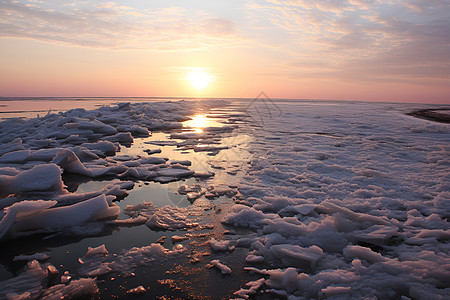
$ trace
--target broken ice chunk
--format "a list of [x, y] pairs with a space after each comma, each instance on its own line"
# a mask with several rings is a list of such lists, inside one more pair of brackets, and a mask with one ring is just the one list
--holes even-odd
[[0, 157], [0, 163], [23, 163], [27, 161], [31, 157], [31, 153], [30, 150], [20, 150], [16, 151], [7, 153]]
[[246, 258], [246, 262], [249, 263], [260, 263], [264, 262], [264, 258], [265, 257], [252, 254], [249, 254]]
[[47, 268], [47, 272], [48, 270], [49, 274], [54, 275], [58, 274], [59, 272], [56, 267], [55, 267], [52, 265], [48, 265]]
[[191, 166], [192, 162], [191, 164], [191, 161], [187, 160], [172, 160], [171, 159], [170, 164], [174, 165], [172, 164], [178, 164], [186, 166]]
[[165, 164], [167, 159], [166, 158], [152, 157], [148, 157], [146, 158], [142, 158], [137, 161], [141, 164], [152, 164], [156, 165], [161, 164]]
[[49, 228], [56, 229], [68, 226], [72, 226], [84, 224], [88, 221], [111, 217], [115, 217], [120, 213], [120, 208], [113, 204], [111, 207], [107, 201], [116, 198], [113, 196], [106, 196], [103, 194], [94, 198], [75, 204], [61, 207], [46, 209], [43, 210], [34, 214], [28, 215], [17, 219], [17, 223], [13, 226], [13, 230], [18, 231], [25, 231], [43, 228]]
[[200, 178], [207, 178], [211, 177], [215, 175], [215, 173], [211, 172], [195, 172], [194, 176]]
[[29, 262], [27, 266], [27, 271], [13, 278], [0, 282], [0, 299], [7, 299], [9, 295], [25, 295], [25, 293], [28, 293], [30, 299], [36, 299], [41, 293], [42, 288], [41, 281], [45, 278], [46, 274], [44, 270], [41, 267], [38, 261], [34, 260]]
[[22, 146], [22, 140], [19, 138], [17, 138], [12, 141], [8, 143], [4, 143], [0, 144], [0, 156], [4, 155], [6, 153], [12, 152], [25, 149], [24, 148], [23, 144]]
[[144, 149], [143, 151], [147, 153], [149, 155], [160, 153], [162, 152], [161, 149]]
[[68, 283], [71, 279], [72, 277], [68, 271], [65, 271], [63, 275], [61, 277], [61, 283], [66, 284], [64, 283]]
[[236, 227], [242, 227], [257, 228], [264, 224], [264, 221], [268, 219], [273, 219], [276, 215], [269, 214], [265, 214], [262, 212], [246, 206], [242, 205], [233, 205], [233, 212], [226, 216], [222, 221], [222, 223], [235, 226]]
[[398, 228], [394, 226], [374, 225], [366, 229], [358, 231], [352, 231], [346, 235], [356, 241], [361, 241], [375, 245], [381, 246], [385, 244], [387, 240], [393, 237], [399, 235]]
[[359, 258], [364, 259], [369, 262], [373, 263], [378, 262], [382, 262], [386, 260], [387, 259], [380, 254], [376, 252], [375, 252], [369, 248], [365, 247], [352, 245], [348, 245], [343, 251], [344, 256], [348, 259], [352, 259], [356, 257]]
[[351, 287], [335, 286], [328, 286], [327, 288], [321, 289], [321, 292], [327, 296], [331, 296], [344, 293], [347, 293], [351, 291]]
[[188, 237], [184, 236], [179, 236], [175, 235], [171, 237], [171, 238], [173, 244], [178, 243], [180, 242], [188, 239]]
[[133, 142], [133, 138], [130, 132], [124, 132], [122, 133], [118, 133], [113, 136], [111, 136], [104, 138], [106, 140], [112, 142], [117, 142], [124, 145], [131, 145]]
[[249, 295], [257, 294], [256, 293], [264, 284], [266, 279], [262, 278], [261, 279], [254, 281], [249, 282], [245, 284], [247, 287], [251, 287], [247, 290], [248, 289], [240, 289], [239, 291], [232, 293], [235, 295], [245, 299], [249, 299]]
[[218, 260], [213, 260], [207, 265], [210, 269], [212, 267], [216, 267], [220, 270], [222, 274], [227, 275], [227, 274], [231, 274], [232, 272], [231, 268], [223, 264]]
[[17, 261], [26, 260], [28, 261], [35, 260], [41, 261], [39, 260], [46, 260], [51, 257], [50, 256], [49, 253], [34, 253], [36, 254], [28, 255], [19, 255], [14, 257], [13, 260], [13, 261]]
[[149, 135], [149, 133], [147, 129], [136, 125], [119, 125], [117, 128], [118, 131], [123, 132], [129, 132], [134, 136], [148, 137]]
[[296, 266], [300, 267], [305, 265], [305, 262], [310, 262], [312, 269], [315, 264], [320, 258], [324, 256], [323, 250], [319, 247], [314, 245], [310, 247], [306, 248], [297, 245], [285, 244], [281, 244], [279, 245], [273, 245], [268, 249], [268, 253], [274, 257], [278, 258], [284, 266]]
[[122, 225], [140, 225], [145, 224], [148, 220], [148, 218], [141, 215], [138, 216], [134, 218], [131, 218], [123, 220], [118, 220], [108, 221], [107, 224]]
[[26, 217], [24, 216], [30, 215], [48, 208], [52, 207], [57, 204], [57, 201], [53, 200], [46, 201], [44, 200], [26, 200], [15, 203], [5, 209], [6, 214], [15, 212], [16, 214], [16, 218], [20, 219], [22, 217]]
[[86, 256], [100, 255], [101, 254], [103, 255], [108, 253], [108, 252], [104, 244], [103, 244], [99, 246], [94, 248], [90, 247], [88, 247], [88, 252], [87, 250]]
[[102, 152], [103, 154], [108, 155], [113, 155], [118, 151], [118, 147], [116, 145], [109, 141], [99, 141], [95, 143], [85, 143], [80, 146], [91, 150], [97, 150]]
[[63, 184], [61, 178], [61, 170], [57, 165], [53, 164], [48, 164], [44, 165], [38, 165], [29, 170], [20, 173], [14, 177], [10, 179], [10, 184], [1, 188], [5, 189], [1, 192], [6, 192], [6, 194], [14, 193], [19, 194], [31, 192], [47, 192], [62, 191]]
[[142, 295], [146, 293], [146, 289], [141, 285], [142, 286], [139, 286], [135, 288], [131, 289], [127, 291], [127, 294], [138, 295]]
[[231, 241], [227, 240], [219, 241], [214, 238], [209, 239], [209, 243], [211, 247], [214, 251], [230, 251], [234, 250], [235, 247], [234, 246], [230, 246]]
[[[42, 295], [42, 300], [65, 299], [76, 299], [91, 298], [94, 294], [98, 293], [97, 278], [83, 278], [81, 279], [72, 281], [68, 285], [64, 284], [59, 284], [51, 287], [44, 291]], [[62, 283], [67, 283], [66, 280], [61, 280]]]
[[186, 177], [190, 176], [194, 174], [194, 172], [189, 170], [174, 168], [165, 168], [163, 169], [157, 170], [157, 174], [158, 176], [169, 177]]
[[188, 210], [176, 207], [171, 207], [167, 205], [163, 207], [156, 210], [152, 214], [143, 213], [148, 219], [146, 225], [151, 228], [157, 228], [169, 230], [181, 230], [186, 229], [192, 227], [198, 226], [198, 223], [190, 222], [187, 218], [187, 211]]

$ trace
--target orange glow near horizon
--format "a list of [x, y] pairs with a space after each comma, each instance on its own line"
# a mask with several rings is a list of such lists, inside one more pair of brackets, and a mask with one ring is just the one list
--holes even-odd
[[[0, 72], [0, 97], [167, 97], [218, 98], [254, 98], [263, 91], [272, 98], [438, 103], [450, 104], [450, 89], [448, 35], [444, 27], [431, 24], [446, 24], [450, 8], [445, 1], [432, 1], [411, 5], [410, 1], [386, 2], [381, 5], [376, 1], [322, 1], [311, 3], [303, 1], [182, 1], [128, 1], [125, 6], [113, 1], [99, 3], [95, 2], [76, 1], [70, 4], [50, 0], [34, 1], [6, 1], [2, 22], [7, 29], [0, 38], [0, 56], [3, 60]], [[82, 31], [78, 24], [85, 24]]]

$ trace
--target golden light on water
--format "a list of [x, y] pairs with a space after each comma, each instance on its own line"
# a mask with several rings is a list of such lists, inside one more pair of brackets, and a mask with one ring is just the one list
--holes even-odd
[[205, 115], [199, 115], [201, 114], [197, 115], [192, 119], [192, 121], [191, 126], [194, 128], [195, 132], [199, 133], [203, 133], [202, 127], [203, 128], [207, 126], [207, 119]]
[[203, 129], [207, 127], [220, 127], [224, 125], [222, 123], [217, 121], [217, 119], [212, 118], [208, 115], [199, 113], [194, 115], [192, 115], [190, 120], [183, 122], [183, 126], [188, 128], [192, 130], [197, 133], [203, 133]]
[[212, 77], [208, 73], [201, 69], [196, 69], [187, 74], [187, 79], [194, 88], [198, 90], [202, 90], [209, 86], [210, 82], [212, 81]]

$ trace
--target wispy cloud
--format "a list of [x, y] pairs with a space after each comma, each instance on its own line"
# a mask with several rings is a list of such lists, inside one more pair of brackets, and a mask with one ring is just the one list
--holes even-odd
[[235, 21], [205, 15], [191, 16], [184, 12], [182, 8], [174, 7], [163, 8], [156, 10], [140, 10], [130, 7], [117, 5], [113, 2], [104, 2], [99, 4], [94, 8], [78, 8], [84, 2], [70, 3], [58, 10], [45, 8], [38, 3], [21, 3], [17, 1], [1, 1], [0, 6], [0, 37], [25, 38], [89, 47], [102, 47], [118, 49], [162, 49], [166, 50], [183, 49], [197, 49], [230, 43], [237, 43]]
[[[284, 50], [293, 58], [291, 62], [280, 66], [280, 70], [287, 67], [291, 72], [300, 76], [316, 76], [318, 71], [324, 77], [328, 76], [364, 80], [390, 80], [394, 78], [411, 79], [436, 77], [450, 79], [450, 22], [447, 18], [450, 14], [450, 1], [428, 1], [350, 0], [320, 0], [316, 1], [292, 0], [283, 1], [279, 0], [254, 0], [247, 5], [253, 16], [262, 25], [262, 19], [268, 20], [263, 30], [278, 28], [285, 36]], [[317, 62], [316, 68], [310, 65], [311, 60]], [[309, 72], [304, 70], [314, 70]]]
[[[447, 93], [450, 80], [450, 0], [274, 0], [247, 0], [243, 2], [236, 0], [211, 2], [194, 0], [176, 1], [113, 1], [95, 2], [76, 0], [71, 2], [48, 0], [0, 0], [0, 37], [38, 40], [58, 45], [69, 45], [117, 50], [160, 50], [155, 56], [163, 71], [175, 78], [177, 73], [163, 69], [177, 60], [178, 51], [183, 54], [183, 64], [227, 66], [233, 73], [222, 77], [233, 78], [238, 73], [251, 77], [279, 84], [279, 88], [298, 86], [294, 82], [306, 79], [310, 82], [318, 81], [340, 83], [356, 83], [364, 86], [374, 82], [390, 85], [394, 82], [416, 84], [441, 85], [442, 94]], [[255, 79], [255, 86], [260, 83]]]

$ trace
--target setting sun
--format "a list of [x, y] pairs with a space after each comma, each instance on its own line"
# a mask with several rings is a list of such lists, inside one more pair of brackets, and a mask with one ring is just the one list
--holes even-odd
[[209, 86], [209, 85], [212, 80], [210, 75], [206, 72], [200, 69], [192, 71], [188, 74], [187, 78], [195, 89], [200, 90], [204, 89]]

